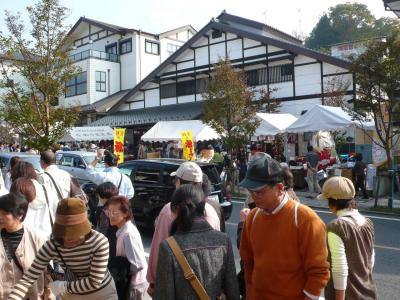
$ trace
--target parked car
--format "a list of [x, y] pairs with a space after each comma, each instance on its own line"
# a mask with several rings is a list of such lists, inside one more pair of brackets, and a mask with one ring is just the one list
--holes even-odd
[[[87, 174], [87, 169], [92, 168], [91, 163], [96, 157], [96, 152], [74, 151], [61, 151], [56, 153], [56, 163], [60, 169], [64, 170], [71, 174], [71, 176], [76, 178], [82, 183], [90, 181]], [[104, 169], [104, 165], [102, 163], [98, 163], [95, 169], [100, 171], [100, 170]]]
[[5, 177], [7, 172], [10, 168], [10, 162], [12, 157], [17, 156], [21, 158], [21, 160], [31, 163], [34, 167], [35, 169], [38, 173], [42, 173], [43, 171], [40, 164], [40, 155], [24, 152], [0, 152], [0, 165], [3, 177], [4, 179]]
[[[147, 227], [152, 227], [157, 216], [164, 205], [169, 202], [175, 189], [174, 178], [169, 175], [176, 170], [184, 160], [176, 159], [141, 159], [127, 162], [119, 165], [118, 167], [122, 173], [128, 175], [131, 179], [135, 190], [135, 194], [134, 198], [130, 199], [131, 204], [135, 221], [139, 225]], [[221, 205], [225, 219], [226, 220], [230, 217], [232, 210], [232, 203], [222, 194], [221, 187], [221, 181], [217, 170], [214, 164], [204, 163], [198, 163], [202, 170], [208, 177], [213, 187], [213, 191], [209, 197]]]

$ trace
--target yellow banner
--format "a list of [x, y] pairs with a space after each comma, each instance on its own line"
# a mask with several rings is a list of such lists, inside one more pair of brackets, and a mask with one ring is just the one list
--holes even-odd
[[191, 131], [182, 131], [181, 134], [182, 145], [183, 151], [183, 155], [184, 159], [190, 161], [195, 159], [194, 151], [193, 136]]
[[124, 142], [125, 128], [114, 128], [114, 154], [117, 155], [118, 159], [118, 163], [123, 163], [124, 161]]

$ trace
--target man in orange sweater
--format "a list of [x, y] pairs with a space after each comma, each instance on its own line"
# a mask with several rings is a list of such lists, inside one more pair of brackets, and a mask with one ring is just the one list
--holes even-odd
[[239, 184], [250, 192], [256, 206], [248, 215], [245, 221], [240, 244], [240, 254], [244, 264], [247, 299], [293, 300], [318, 299], [329, 278], [329, 266], [327, 260], [326, 230], [323, 222], [312, 209], [300, 204], [291, 198], [285, 192], [284, 179], [280, 163], [273, 159], [265, 156], [256, 159], [251, 162], [247, 171], [246, 178]]

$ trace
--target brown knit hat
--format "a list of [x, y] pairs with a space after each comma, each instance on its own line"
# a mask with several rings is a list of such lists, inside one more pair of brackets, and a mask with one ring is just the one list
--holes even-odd
[[55, 220], [52, 231], [54, 238], [60, 239], [58, 238], [78, 239], [83, 236], [87, 235], [91, 230], [92, 226], [88, 219], [86, 207], [84, 203], [81, 199], [75, 198], [67, 198], [62, 200], [58, 203]]

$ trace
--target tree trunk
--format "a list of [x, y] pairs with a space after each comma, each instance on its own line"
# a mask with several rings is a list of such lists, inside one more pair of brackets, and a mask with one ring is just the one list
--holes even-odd
[[391, 149], [386, 149], [386, 153], [388, 160], [388, 169], [390, 177], [390, 194], [388, 198], [388, 207], [389, 209], [393, 209], [393, 198], [394, 180], [394, 171], [392, 167], [392, 160], [391, 153]]

